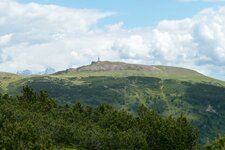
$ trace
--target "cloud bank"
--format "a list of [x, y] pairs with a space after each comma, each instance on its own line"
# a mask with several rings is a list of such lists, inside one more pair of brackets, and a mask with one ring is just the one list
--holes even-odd
[[112, 12], [101, 12], [97, 10], [81, 9], [73, 9], [52, 5], [43, 5], [34, 3], [26, 4], [21, 4], [13, 0], [0, 0], [0, 71], [14, 72], [21, 70], [29, 69], [35, 72], [39, 72], [51, 67], [60, 70], [72, 67], [77, 67], [81, 65], [88, 64], [93, 60], [96, 60], [99, 55], [102, 60], [122, 61], [134, 63], [142, 63], [150, 65], [169, 65], [187, 67], [218, 78], [225, 79], [225, 8], [204, 10], [192, 17], [181, 20], [164, 20], [158, 23], [158, 25], [153, 27], [144, 27], [128, 29], [123, 27], [124, 22], [120, 22], [113, 24], [109, 24], [102, 28], [98, 28], [97, 24], [102, 19], [116, 14]]

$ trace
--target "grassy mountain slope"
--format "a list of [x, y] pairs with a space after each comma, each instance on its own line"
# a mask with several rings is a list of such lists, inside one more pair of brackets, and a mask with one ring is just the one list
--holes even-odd
[[0, 92], [3, 93], [7, 93], [7, 88], [10, 83], [15, 82], [23, 78], [24, 77], [19, 76], [15, 74], [3, 72], [0, 72]]
[[2, 91], [14, 95], [19, 93], [23, 85], [29, 85], [37, 90], [45, 90], [49, 92], [50, 96], [58, 100], [58, 102], [72, 104], [78, 102], [92, 106], [96, 106], [102, 103], [107, 103], [115, 106], [119, 108], [124, 108], [135, 112], [139, 105], [142, 104], [161, 113], [162, 114], [168, 116], [170, 115], [177, 116], [182, 113], [190, 119], [192, 119], [194, 124], [200, 128], [202, 137], [208, 137], [212, 138], [219, 133], [225, 133], [225, 83], [205, 76], [195, 71], [187, 69], [174, 67], [136, 65], [117, 62], [93, 62], [91, 65], [85, 66], [75, 69], [70, 69], [56, 73], [57, 74], [46, 76], [28, 76], [24, 77], [10, 74], [11, 75], [0, 75]]

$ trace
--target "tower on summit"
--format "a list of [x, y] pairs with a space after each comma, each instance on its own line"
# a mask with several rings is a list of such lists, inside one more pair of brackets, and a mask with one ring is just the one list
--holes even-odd
[[101, 61], [99, 56], [97, 61], [92, 61], [91, 63], [92, 65], [97, 63]]

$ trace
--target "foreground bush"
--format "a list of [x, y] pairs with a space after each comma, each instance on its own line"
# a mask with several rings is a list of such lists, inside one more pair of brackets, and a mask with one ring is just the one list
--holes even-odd
[[106, 105], [101, 105], [96, 108], [85, 107], [80, 104], [79, 103], [73, 106], [62, 106], [58, 105], [48, 97], [47, 93], [42, 91], [37, 93], [28, 87], [24, 87], [21, 95], [15, 97], [11, 97], [7, 95], [0, 95], [0, 149], [14, 150], [15, 149], [36, 149], [50, 149], [56, 146], [59, 147], [76, 147], [81, 149], [96, 150], [165, 150], [192, 150], [196, 145], [198, 137], [198, 132], [192, 127], [191, 123], [187, 121], [185, 117], [181, 116], [175, 120], [173, 117], [163, 118], [156, 113], [148, 110], [144, 106], [140, 107], [136, 115], [131, 114], [127, 111], [114, 109], [113, 107]]

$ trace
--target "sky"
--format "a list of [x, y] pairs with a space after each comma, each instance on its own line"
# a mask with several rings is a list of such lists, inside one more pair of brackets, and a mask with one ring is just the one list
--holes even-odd
[[105, 1], [99, 0], [0, 0], [0, 71], [11, 72], [15, 73], [18, 71], [29, 69], [35, 73], [43, 71], [47, 68], [54, 68], [58, 71], [73, 67], [74, 68], [89, 64], [99, 56], [101, 60], [120, 61], [131, 63], [139, 63], [149, 65], [165, 65], [183, 67], [196, 70], [204, 74], [218, 79], [225, 80], [225, 0], [121, 0]]
[[[156, 25], [160, 21], [166, 19], [182, 19], [186, 17], [189, 17], [194, 15], [203, 9], [208, 8], [219, 8], [225, 4], [223, 1], [213, 0], [218, 2], [207, 2], [196, 0], [121, 0], [80, 0], [18, 0], [18, 2], [25, 3], [35, 2], [42, 4], [53, 4], [61, 6], [73, 8], [88, 9], [94, 9], [102, 11], [109, 11], [118, 13], [118, 15], [112, 16], [110, 18], [106, 18], [100, 21], [99, 24], [102, 25], [109, 23], [113, 23], [123, 21], [125, 27], [141, 27], [145, 26]], [[191, 3], [190, 1], [195, 1]]]

